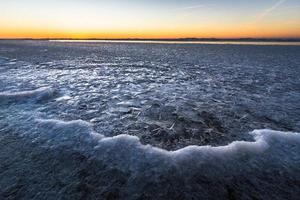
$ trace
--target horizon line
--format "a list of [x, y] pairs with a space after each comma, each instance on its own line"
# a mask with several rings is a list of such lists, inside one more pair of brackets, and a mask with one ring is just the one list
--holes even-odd
[[45, 37], [35, 38], [27, 37], [24, 37], [20, 38], [0, 38], [0, 40], [116, 40], [114, 41], [123, 40], [130, 40], [135, 41], [133, 40], [154, 41], [227, 41], [225, 40], [232, 41], [242, 41], [240, 40], [249, 41], [296, 41], [300, 41], [300, 37], [248, 37], [228, 38], [207, 37], [198, 37], [200, 38], [195, 37], [191, 37], [171, 38], [120, 38], [90, 38], [92, 37], [86, 38], [77, 38], [65, 37], [61, 38], [51, 37]]

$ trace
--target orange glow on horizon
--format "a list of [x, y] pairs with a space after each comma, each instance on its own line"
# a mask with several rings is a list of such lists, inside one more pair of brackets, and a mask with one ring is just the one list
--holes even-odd
[[94, 38], [105, 39], [122, 39], [131, 38], [154, 39], [158, 39], [162, 38], [166, 39], [185, 38], [300, 38], [300, 30], [296, 31], [289, 27], [282, 29], [282, 27], [272, 27], [271, 29], [267, 27], [240, 27], [239, 29], [219, 27], [216, 26], [209, 29], [205, 29], [201, 30], [191, 28], [188, 30], [173, 29], [165, 30], [145, 30], [135, 31], [131, 30], [125, 31], [121, 30], [103, 31], [87, 31], [77, 30], [71, 31], [67, 30], [49, 29], [45, 29], [41, 30], [36, 28], [10, 29], [1, 29], [0, 38], [14, 39], [23, 38], [31, 38], [35, 39], [52, 38], [52, 39], [59, 38], [82, 39]]
[[103, 39], [121, 39], [130, 38], [153, 39], [163, 38], [167, 39], [178, 38], [300, 38], [300, 18], [299, 5], [287, 0], [278, 0], [254, 1], [231, 4], [230, 2], [222, 1], [215, 5], [209, 3], [209, 1], [201, 1], [204, 5], [190, 5], [187, 0], [181, 2], [177, 1], [170, 3], [159, 1], [116, 0], [106, 1], [85, 1], [81, 0], [73, 1], [66, 0], [54, 1], [47, 0], [43, 1], [33, 0], [15, 0], [13, 1], [4, 1], [0, 2], [0, 38], [32, 38], [36, 39], [49, 38], [59, 38], [82, 39], [94, 38]]

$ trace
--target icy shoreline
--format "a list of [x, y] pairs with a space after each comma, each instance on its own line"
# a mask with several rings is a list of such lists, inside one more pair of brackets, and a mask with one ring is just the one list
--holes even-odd
[[81, 121], [65, 122], [54, 120], [38, 120], [40, 134], [30, 139], [25, 135], [19, 136], [12, 133], [15, 131], [5, 128], [1, 128], [1, 149], [0, 196], [8, 199], [22, 197], [26, 199], [35, 199], [53, 197], [71, 199], [89, 198], [94, 199], [102, 198], [113, 199], [138, 199], [146, 197], [152, 199], [172, 199], [176, 198], [185, 199], [197, 198], [214, 199], [249, 199], [253, 198], [264, 199], [297, 199], [300, 193], [299, 187], [299, 169], [300, 133], [285, 133], [266, 130], [254, 131], [257, 142], [236, 142], [224, 147], [193, 146], [172, 152], [152, 147], [141, 145], [136, 137], [125, 135], [109, 138], [101, 138], [97, 135], [88, 136], [91, 130], [87, 124]]
[[299, 104], [300, 94], [298, 89], [299, 79], [300, 48], [296, 46], [207, 45], [203, 44], [190, 45], [85, 43], [62, 43], [39, 41], [0, 41], [0, 199], [133, 199], [273, 199], [297, 199], [300, 195], [300, 143]]
[[[66, 122], [59, 120], [36, 118], [38, 115], [29, 110], [18, 110], [28, 104], [32, 105], [37, 99], [46, 101], [53, 98], [50, 88], [44, 88], [33, 91], [9, 93], [5, 92], [0, 94], [1, 105], [8, 105], [7, 109], [2, 110], [1, 128], [2, 168], [0, 186], [2, 198], [14, 198], [24, 194], [27, 199], [45, 197], [56, 191], [57, 197], [76, 198], [140, 199], [146, 196], [151, 199], [170, 199], [174, 198], [189, 199], [194, 198], [217, 199], [247, 199], [251, 198], [268, 199], [296, 198], [299, 194], [300, 134], [296, 133], [267, 130], [256, 130], [250, 133], [256, 140], [252, 142], [236, 141], [224, 146], [215, 147], [209, 146], [190, 146], [174, 151], [169, 151], [141, 143], [138, 137], [124, 134], [112, 137], [108, 137], [95, 132], [90, 123], [80, 120]], [[52, 181], [44, 181], [40, 180], [40, 174]], [[51, 187], [46, 190], [35, 191], [42, 187]], [[57, 185], [54, 190], [52, 185]], [[274, 191], [269, 194], [268, 190]]]

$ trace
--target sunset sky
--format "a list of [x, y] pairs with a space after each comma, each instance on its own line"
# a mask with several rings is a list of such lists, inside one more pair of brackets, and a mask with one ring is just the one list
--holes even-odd
[[0, 0], [0, 38], [165, 38], [198, 37], [234, 38], [245, 37], [279, 37], [300, 38], [300, 0], [243, 0], [239, 1], [233, 0]]

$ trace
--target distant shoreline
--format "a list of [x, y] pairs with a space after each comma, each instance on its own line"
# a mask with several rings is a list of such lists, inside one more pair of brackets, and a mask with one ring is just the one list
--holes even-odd
[[89, 41], [87, 40], [100, 41], [133, 41], [155, 41], [184, 42], [300, 42], [300, 38], [176, 38], [172, 39], [168, 38], [154, 39], [134, 38], [117, 38], [119, 39], [112, 38], [114, 39], [106, 38], [107, 39], [101, 38], [84, 38], [80, 39], [70, 38], [0, 38], [0, 40], [30, 40], [45, 41], [49, 40], [53, 41], [58, 40], [65, 40], [72, 41], [72, 40], [76, 41], [80, 40], [84, 40]]

